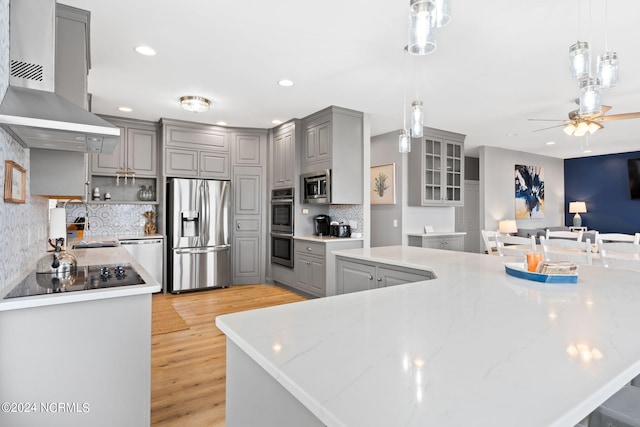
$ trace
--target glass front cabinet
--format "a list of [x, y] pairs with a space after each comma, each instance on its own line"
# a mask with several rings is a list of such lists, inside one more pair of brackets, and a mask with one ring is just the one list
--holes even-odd
[[463, 206], [464, 166], [464, 141], [465, 135], [425, 128], [424, 135], [420, 140], [414, 139], [412, 152], [408, 154], [408, 204], [412, 206]]

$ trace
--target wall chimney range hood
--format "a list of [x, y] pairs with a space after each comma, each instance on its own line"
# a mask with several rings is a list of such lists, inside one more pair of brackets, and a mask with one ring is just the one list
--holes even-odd
[[120, 129], [54, 92], [54, 66], [56, 5], [54, 0], [21, 0], [10, 2], [10, 77], [9, 86], [0, 106], [0, 126], [25, 147], [97, 153], [109, 153], [113, 152], [119, 139]]

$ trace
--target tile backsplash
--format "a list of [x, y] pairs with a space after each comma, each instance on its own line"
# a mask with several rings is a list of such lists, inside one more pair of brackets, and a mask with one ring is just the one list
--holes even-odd
[[[329, 211], [329, 215], [333, 221], [343, 222], [346, 224], [352, 225], [352, 232], [358, 232], [362, 233], [362, 229], [364, 222], [364, 213], [362, 205], [330, 205]], [[357, 224], [357, 228], [353, 228], [353, 224]]]
[[[148, 204], [92, 204], [88, 204], [89, 214], [89, 229], [86, 237], [93, 238], [104, 236], [129, 235], [143, 235], [145, 221], [144, 212], [152, 210], [156, 213], [156, 205]], [[73, 223], [75, 218], [85, 216], [85, 209], [83, 204], [75, 203], [69, 203], [67, 206], [67, 223]]]

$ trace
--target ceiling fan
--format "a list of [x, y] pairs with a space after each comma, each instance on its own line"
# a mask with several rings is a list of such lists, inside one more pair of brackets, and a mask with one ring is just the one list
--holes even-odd
[[563, 131], [568, 135], [580, 136], [584, 136], [587, 132], [591, 134], [604, 127], [601, 122], [613, 120], [623, 120], [640, 118], [640, 112], [616, 114], [614, 115], [604, 115], [613, 107], [602, 105], [602, 111], [597, 114], [590, 114], [580, 115], [578, 110], [573, 110], [568, 113], [569, 120], [539, 119], [528, 119], [531, 121], [561, 121], [564, 123], [557, 125], [533, 131], [536, 132], [546, 130], [558, 127], [564, 127]]

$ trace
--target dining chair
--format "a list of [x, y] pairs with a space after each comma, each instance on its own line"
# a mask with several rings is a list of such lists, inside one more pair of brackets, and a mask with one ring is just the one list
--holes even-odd
[[546, 261], [568, 261], [580, 264], [592, 265], [592, 248], [590, 239], [586, 239], [584, 242], [575, 240], [561, 239], [548, 239], [541, 235], [540, 242], [545, 262]]
[[527, 252], [536, 251], [536, 236], [526, 237], [503, 235], [499, 234], [496, 238], [497, 251], [500, 256], [524, 256]]
[[598, 239], [604, 242], [626, 242], [636, 244], [640, 244], [640, 233], [631, 234], [617, 233], [598, 233]]
[[496, 238], [499, 232], [495, 231], [489, 231], [482, 229], [481, 232], [485, 247], [485, 252], [490, 255], [498, 255], [497, 248]]
[[640, 244], [635, 244], [631, 242], [606, 242], [601, 238], [598, 242], [598, 247], [602, 264], [606, 268], [616, 268], [640, 271]]
[[577, 232], [569, 231], [554, 231], [547, 229], [546, 232], [546, 240], [553, 239], [562, 239], [580, 241], [582, 240], [583, 233], [582, 229]]

